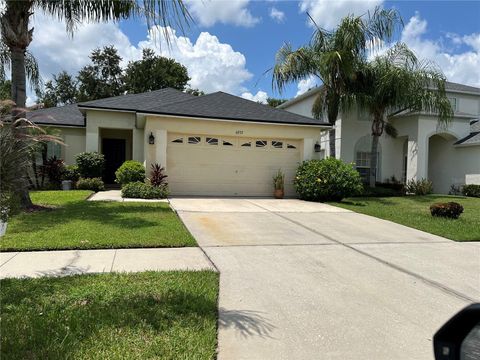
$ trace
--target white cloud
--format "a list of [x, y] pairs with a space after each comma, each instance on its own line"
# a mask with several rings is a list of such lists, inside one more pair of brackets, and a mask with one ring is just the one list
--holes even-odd
[[270, 17], [276, 21], [276, 22], [280, 23], [284, 22], [285, 18], [285, 14], [284, 12], [279, 10], [274, 7], [273, 6], [270, 10]]
[[187, 0], [186, 3], [191, 14], [196, 21], [201, 25], [207, 27], [211, 27], [217, 23], [228, 24], [232, 24], [237, 26], [252, 27], [260, 21], [260, 18], [254, 17], [248, 9], [249, 0]]
[[298, 90], [296, 94], [296, 96], [298, 96], [304, 93], [310, 89], [318, 85], [317, 79], [313, 76], [311, 76], [307, 78], [302, 80], [298, 83]]
[[[480, 87], [480, 33], [474, 33], [461, 36], [454, 34], [449, 34], [444, 38], [440, 38], [436, 40], [426, 39], [423, 37], [427, 33], [428, 23], [417, 14], [410, 19], [404, 29], [401, 36], [401, 41], [406, 43], [416, 54], [421, 59], [430, 60], [436, 63], [443, 71], [449, 81]], [[465, 46], [464, 51], [460, 53], [453, 52], [460, 45]], [[448, 46], [449, 41], [453, 46]]]
[[253, 94], [249, 92], [245, 92], [241, 94], [241, 97], [252, 101], [259, 102], [265, 104], [267, 103], [268, 94], [266, 92], [262, 91], [258, 91], [257, 94], [253, 95]]
[[[333, 29], [338, 25], [341, 19], [348, 15], [361, 15], [370, 10], [372, 10], [377, 6], [382, 4], [384, 0], [334, 0], [336, 1], [328, 0], [301, 0], [300, 4], [299, 4], [301, 12], [308, 12], [318, 26], [328, 29]], [[309, 25], [314, 26], [310, 21], [309, 20]]]
[[[83, 24], [79, 26], [72, 39], [66, 32], [64, 24], [53, 18], [42, 15], [36, 15], [34, 26], [35, 30], [30, 49], [37, 58], [43, 79], [48, 80], [52, 75], [64, 70], [73, 74], [90, 62], [88, 57], [93, 49], [113, 44], [118, 50], [123, 59], [123, 66], [129, 61], [141, 58], [143, 48], [149, 47], [154, 49], [156, 53], [168, 57], [173, 58], [187, 67], [191, 80], [189, 85], [194, 88], [198, 88], [206, 92], [223, 91], [236, 94], [247, 91], [243, 83], [253, 76], [247, 69], [245, 56], [241, 53], [234, 50], [230, 44], [223, 43], [215, 36], [203, 31], [196, 40], [192, 41], [188, 37], [177, 35], [174, 31], [170, 31], [172, 45], [170, 49], [164, 40], [162, 28], [153, 28], [144, 40], [134, 45], [115, 23], [99, 24]], [[35, 95], [29, 91], [28, 95], [31, 101], [35, 100]]]

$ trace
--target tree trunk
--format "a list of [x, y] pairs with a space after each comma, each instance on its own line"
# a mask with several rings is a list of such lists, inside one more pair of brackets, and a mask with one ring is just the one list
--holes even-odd
[[336, 131], [334, 128], [329, 131], [329, 145], [330, 157], [336, 158]]
[[378, 150], [379, 136], [374, 134], [372, 134], [372, 141], [370, 159], [369, 183], [370, 188], [374, 188], [376, 183], [376, 174], [378, 159]]
[[[18, 108], [23, 110], [26, 106], [26, 81], [25, 58], [25, 49], [15, 48], [11, 48], [11, 68], [12, 90], [12, 98]], [[20, 199], [20, 204], [22, 208], [28, 208], [34, 205], [33, 204], [29, 193], [27, 177], [25, 175], [25, 185], [17, 192]], [[26, 113], [22, 110], [17, 112], [17, 117], [24, 117]]]

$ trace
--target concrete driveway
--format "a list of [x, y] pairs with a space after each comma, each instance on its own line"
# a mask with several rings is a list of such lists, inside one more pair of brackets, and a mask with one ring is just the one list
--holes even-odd
[[176, 198], [171, 200], [172, 205], [205, 252], [220, 271], [219, 359], [433, 359], [432, 335], [447, 319], [466, 305], [480, 299], [480, 243], [458, 243], [393, 223], [323, 204], [309, 203], [297, 200]]

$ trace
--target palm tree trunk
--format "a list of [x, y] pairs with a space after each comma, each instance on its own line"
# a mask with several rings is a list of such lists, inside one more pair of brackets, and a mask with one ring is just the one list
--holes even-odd
[[[17, 48], [11, 48], [11, 68], [12, 90], [12, 98], [18, 108], [24, 109], [26, 105], [26, 82], [25, 59], [25, 49]], [[20, 203], [22, 208], [28, 208], [33, 205], [28, 188], [28, 181], [25, 177], [25, 183], [23, 188], [19, 190]], [[24, 116], [24, 112], [22, 111], [17, 113], [18, 116]]]
[[374, 134], [372, 136], [372, 141], [370, 159], [369, 183], [370, 188], [374, 188], [376, 184], [376, 177], [378, 158], [378, 150], [379, 136]]
[[336, 158], [336, 131], [334, 128], [329, 131], [329, 149], [330, 157]]

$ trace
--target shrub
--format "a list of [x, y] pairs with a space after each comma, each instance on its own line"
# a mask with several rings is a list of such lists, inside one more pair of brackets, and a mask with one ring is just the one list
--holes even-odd
[[63, 159], [58, 159], [54, 156], [49, 158], [42, 167], [42, 171], [47, 177], [49, 181], [50, 188], [55, 189], [59, 189], [61, 184], [62, 179], [65, 172], [65, 165]]
[[144, 182], [145, 178], [145, 168], [140, 162], [132, 160], [128, 160], [123, 163], [118, 169], [115, 173], [116, 179], [115, 181], [123, 186], [129, 183], [134, 182]]
[[127, 198], [155, 199], [162, 199], [168, 197], [168, 187], [165, 185], [159, 187], [155, 187], [149, 184], [141, 182], [131, 182], [122, 187], [122, 197]]
[[75, 183], [79, 180], [80, 176], [77, 165], [67, 165], [65, 168], [65, 170], [63, 176], [63, 180], [69, 180]]
[[347, 164], [335, 158], [329, 158], [321, 160], [315, 160], [305, 161], [298, 167], [294, 184], [300, 199], [312, 201], [339, 201], [343, 198], [360, 194], [362, 191], [362, 182], [359, 173], [355, 170], [351, 164]]
[[76, 155], [76, 163], [78, 167], [78, 172], [82, 178], [101, 178], [103, 174], [105, 163], [104, 155], [97, 152], [84, 152]]
[[166, 180], [168, 176], [164, 174], [164, 167], [156, 163], [155, 163], [151, 165], [150, 179], [150, 184], [155, 187], [159, 187], [168, 184]]
[[468, 185], [464, 185], [462, 188], [462, 193], [464, 196], [475, 197], [480, 197], [480, 185], [470, 184]]
[[431, 194], [433, 191], [433, 183], [429, 180], [425, 179], [417, 180], [413, 180], [413, 179], [408, 181], [405, 187], [407, 193], [409, 194], [420, 195], [424, 195]]
[[82, 190], [90, 190], [96, 192], [105, 190], [104, 184], [102, 180], [103, 179], [96, 177], [98, 178], [81, 178], [78, 180], [76, 185], [77, 189]]
[[432, 216], [443, 217], [454, 219], [457, 219], [464, 210], [463, 206], [455, 202], [449, 202], [447, 203], [437, 203], [430, 206], [430, 211]]

